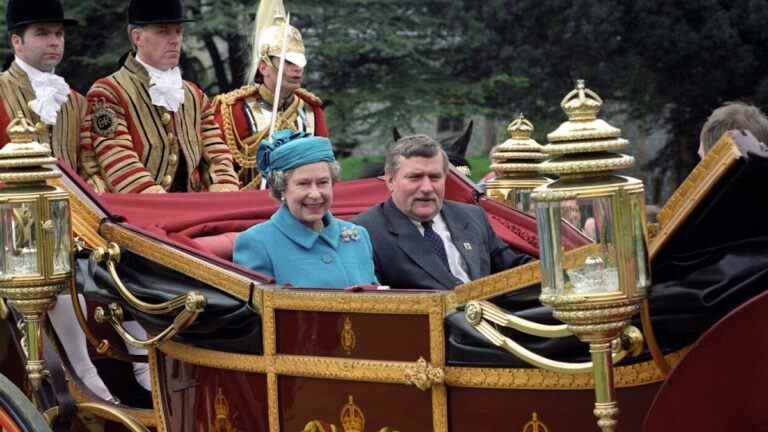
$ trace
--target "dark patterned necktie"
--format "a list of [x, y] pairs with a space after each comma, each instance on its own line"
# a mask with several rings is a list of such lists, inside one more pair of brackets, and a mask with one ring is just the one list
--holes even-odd
[[441, 237], [432, 229], [433, 221], [421, 222], [424, 229], [424, 237], [428, 242], [432, 250], [446, 267], [446, 268], [450, 269], [448, 262], [447, 255], [444, 243]]

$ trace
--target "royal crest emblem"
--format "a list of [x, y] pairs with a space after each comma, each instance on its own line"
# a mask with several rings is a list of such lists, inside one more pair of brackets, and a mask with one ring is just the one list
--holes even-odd
[[215, 399], [214, 406], [216, 418], [215, 419], [215, 432], [237, 432], [237, 429], [232, 426], [230, 419], [230, 408], [229, 403], [224, 395], [221, 387], [218, 387]]
[[99, 136], [110, 138], [114, 136], [117, 129], [117, 116], [114, 110], [107, 106], [103, 99], [98, 99], [94, 105], [92, 117], [92, 128]]
[[345, 317], [343, 325], [343, 329], [341, 333], [341, 341], [342, 347], [347, 354], [347, 355], [351, 355], [356, 345], [356, 336], [354, 331], [352, 327], [352, 323], [350, 317]]
[[549, 430], [545, 424], [539, 420], [537, 412], [533, 412], [531, 420], [525, 424], [521, 432], [549, 432]]

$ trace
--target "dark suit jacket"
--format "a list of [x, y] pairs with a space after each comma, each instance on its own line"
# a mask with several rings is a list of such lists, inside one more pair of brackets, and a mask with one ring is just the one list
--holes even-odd
[[[379, 204], [354, 218], [354, 222], [365, 227], [369, 232], [373, 244], [375, 268], [380, 283], [395, 288], [450, 289], [461, 283], [431, 250], [427, 240], [421, 235], [414, 223], [397, 208], [391, 199]], [[445, 201], [441, 213], [451, 234], [452, 241], [464, 259], [471, 280], [523, 264], [534, 259], [528, 255], [516, 252], [495, 235], [482, 209], [477, 206], [449, 201]]]

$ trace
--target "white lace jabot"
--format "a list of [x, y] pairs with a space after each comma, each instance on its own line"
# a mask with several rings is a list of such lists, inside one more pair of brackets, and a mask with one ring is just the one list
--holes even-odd
[[52, 125], [56, 123], [57, 114], [62, 105], [68, 100], [70, 90], [69, 86], [63, 78], [53, 73], [43, 72], [26, 63], [17, 57], [15, 60], [19, 66], [27, 75], [34, 91], [36, 98], [28, 103], [31, 110], [36, 113], [45, 124]]
[[160, 106], [165, 108], [172, 112], [176, 112], [184, 101], [184, 95], [183, 82], [179, 67], [175, 67], [165, 71], [160, 70], [149, 65], [144, 62], [137, 56], [136, 59], [147, 71], [150, 77], [150, 83], [149, 92], [151, 99], [153, 105]]

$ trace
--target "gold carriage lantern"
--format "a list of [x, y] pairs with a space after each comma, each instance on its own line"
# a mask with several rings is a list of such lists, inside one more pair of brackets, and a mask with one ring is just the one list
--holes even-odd
[[25, 341], [24, 347], [27, 357], [26, 368], [31, 385], [37, 390], [44, 375], [45, 366], [42, 356], [42, 329], [45, 313], [54, 302], [58, 293], [63, 290], [71, 276], [72, 267], [70, 214], [68, 193], [45, 183], [49, 179], [59, 178], [61, 174], [55, 166], [56, 159], [52, 157], [50, 148], [35, 141], [35, 128], [20, 112], [7, 128], [10, 141], [0, 151], [0, 181], [3, 185], [0, 191], [0, 236], [3, 250], [0, 256], [0, 295], [22, 316]]
[[[642, 182], [633, 178], [615, 175], [614, 171], [630, 167], [635, 158], [613, 152], [623, 148], [629, 143], [620, 137], [620, 130], [597, 118], [602, 102], [598, 95], [585, 87], [581, 79], [560, 104], [570, 119], [547, 136], [550, 143], [543, 150], [553, 158], [540, 164], [542, 172], [559, 176], [558, 180], [536, 189], [532, 196], [536, 206], [542, 278], [541, 302], [552, 307], [554, 316], [568, 325], [568, 329], [583, 341], [590, 344], [595, 382], [596, 400], [594, 412], [603, 431], [614, 431], [617, 423], [618, 410], [614, 394], [611, 343], [629, 324], [630, 318], [638, 312], [649, 284], [649, 270], [644, 219], [644, 195]], [[562, 241], [563, 229], [579, 229], [594, 241], [578, 261], [566, 263]]]
[[491, 154], [492, 163], [490, 169], [497, 173], [497, 177], [489, 182], [487, 188], [488, 196], [521, 211], [533, 214], [533, 206], [530, 195], [535, 188], [547, 183], [551, 180], [540, 175], [538, 165], [548, 157], [543, 151], [543, 147], [531, 137], [535, 126], [521, 114], [507, 128], [508, 137], [506, 141], [495, 147]]

